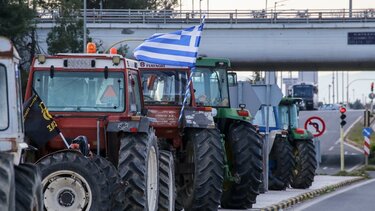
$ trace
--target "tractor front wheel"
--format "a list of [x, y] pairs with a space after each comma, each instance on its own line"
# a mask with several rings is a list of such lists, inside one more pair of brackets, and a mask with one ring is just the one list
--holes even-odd
[[305, 189], [311, 186], [314, 179], [315, 173], [317, 166], [315, 147], [312, 140], [296, 140], [294, 150], [293, 148], [295, 163], [295, 167], [293, 171], [293, 175], [291, 185], [291, 187], [301, 189]]
[[[293, 150], [291, 145], [287, 139], [283, 138], [279, 138], [274, 141], [270, 154], [270, 170], [269, 174], [270, 178], [269, 187], [270, 190], [284, 190], [288, 187], [290, 183], [292, 178], [292, 174], [294, 166]], [[272, 184], [271, 180], [278, 180], [273, 183]], [[281, 182], [279, 186], [278, 182]]]
[[14, 173], [13, 158], [10, 154], [0, 153], [0, 206], [0, 210], [15, 210], [15, 192], [14, 183], [15, 185]]
[[158, 182], [159, 178], [158, 159], [158, 153], [157, 140], [153, 130], [148, 133], [133, 133], [125, 134], [121, 139], [121, 143], [119, 153], [118, 171], [124, 185], [125, 199], [125, 210], [142, 210], [153, 211], [157, 209], [158, 201], [159, 187]]
[[159, 202], [158, 210], [161, 211], [175, 211], [175, 206], [176, 190], [175, 186], [174, 163], [174, 159], [172, 153], [168, 151], [164, 150], [160, 151], [159, 159], [160, 175], [159, 182], [160, 188], [159, 199], [158, 204]]
[[37, 166], [39, 166], [42, 176], [43, 193], [44, 201], [44, 206], [46, 210], [57, 210], [61, 211], [70, 210], [109, 210], [109, 195], [108, 182], [104, 174], [96, 164], [89, 159], [83, 156], [80, 152], [71, 150], [66, 150], [54, 153], [47, 156], [38, 161]]
[[124, 204], [125, 194], [123, 190], [123, 185], [122, 185], [120, 177], [116, 168], [112, 163], [103, 157], [95, 155], [92, 158], [93, 162], [100, 168], [105, 175], [108, 181], [111, 205], [111, 210], [120, 210], [124, 209]]
[[235, 122], [230, 126], [227, 139], [225, 144], [228, 161], [232, 175], [237, 179], [237, 181], [225, 182], [223, 196], [221, 202], [222, 208], [237, 209], [242, 209], [251, 208], [254, 203], [259, 192], [259, 188], [261, 183], [262, 171], [262, 142], [252, 125], [242, 122]]
[[41, 180], [41, 175], [38, 168], [33, 164], [20, 164], [17, 166], [15, 166], [15, 173], [16, 195], [16, 210], [24, 210], [43, 211], [42, 187]]
[[220, 203], [220, 199], [222, 194], [222, 190], [224, 170], [223, 165], [223, 149], [219, 131], [216, 129], [192, 129], [187, 131], [186, 148], [186, 152], [179, 159], [180, 170], [177, 176], [178, 188], [179, 186], [178, 192], [177, 201], [182, 204], [185, 210], [205, 210], [209, 211], [213, 210], [217, 210]]

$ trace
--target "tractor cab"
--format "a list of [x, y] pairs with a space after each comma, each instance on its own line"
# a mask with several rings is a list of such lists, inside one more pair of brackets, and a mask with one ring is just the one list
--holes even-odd
[[[142, 110], [142, 97], [140, 89], [140, 79], [136, 62], [131, 60], [126, 60], [119, 55], [115, 54], [58, 54], [53, 56], [43, 55], [38, 55], [33, 61], [29, 77], [29, 81], [26, 92], [25, 99], [27, 100], [35, 92], [41, 98], [52, 115], [54, 116], [59, 128], [69, 141], [80, 135], [86, 135], [89, 141], [92, 149], [97, 149], [98, 153], [108, 153], [107, 147], [106, 132], [113, 130], [116, 126], [115, 122], [136, 117], [140, 118]], [[62, 141], [58, 137], [49, 142], [47, 149], [51, 151], [64, 148]], [[138, 130], [139, 122], [132, 122], [126, 130]]]
[[298, 122], [299, 116], [298, 118], [299, 109], [298, 104], [303, 102], [303, 100], [299, 98], [295, 98], [297, 99], [286, 101], [288, 100], [283, 100], [280, 104], [278, 108], [279, 116], [279, 125], [283, 128], [281, 129], [296, 128], [298, 127]]
[[214, 64], [210, 64], [202, 63], [198, 63], [203, 59], [198, 59], [197, 67], [193, 74], [192, 81], [194, 85], [195, 96], [195, 100], [198, 106], [223, 107], [230, 107], [229, 100], [228, 76], [227, 73], [228, 65], [228, 61], [219, 61]]
[[302, 128], [299, 128], [299, 123], [298, 125], [299, 117], [299, 108], [301, 103], [303, 103], [303, 99], [299, 98], [294, 98], [284, 97], [280, 102], [279, 107], [278, 105], [279, 119], [279, 123], [280, 129], [281, 129], [287, 130], [289, 134], [289, 138], [291, 138], [306, 139], [304, 138], [312, 139], [312, 134], [308, 131]]

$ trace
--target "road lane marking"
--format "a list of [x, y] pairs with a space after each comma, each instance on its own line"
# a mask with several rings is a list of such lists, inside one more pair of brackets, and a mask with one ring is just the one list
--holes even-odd
[[344, 145], [349, 147], [361, 153], [362, 155], [363, 151], [363, 150], [357, 147], [352, 145], [345, 142], [344, 141]]
[[323, 170], [325, 170], [329, 167], [323, 167]]
[[329, 149], [329, 151], [332, 151], [334, 147], [335, 146], [331, 146]]
[[360, 167], [361, 165], [362, 167], [362, 164], [358, 164], [353, 167], [349, 169], [348, 168], [348, 172], [351, 172], [356, 169]]

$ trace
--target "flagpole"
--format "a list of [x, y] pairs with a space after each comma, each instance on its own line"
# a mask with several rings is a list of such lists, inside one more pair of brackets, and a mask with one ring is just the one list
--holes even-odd
[[61, 137], [65, 144], [68, 150], [70, 147], [69, 145], [65, 138], [61, 132], [59, 132], [60, 137]]

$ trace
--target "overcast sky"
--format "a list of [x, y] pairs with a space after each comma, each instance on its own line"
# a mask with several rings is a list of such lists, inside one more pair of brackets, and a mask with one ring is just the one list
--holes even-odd
[[[194, 10], [199, 10], [199, 6], [205, 11], [209, 5], [209, 10], [263, 10], [266, 6], [266, 0], [179, 0], [182, 5], [182, 10], [192, 10], [192, 4], [194, 1]], [[296, 10], [315, 9], [349, 9], [349, 0], [271, 0], [267, 0], [267, 7], [269, 10], [274, 9], [275, 3], [276, 1], [277, 10], [298, 9]], [[349, 87], [349, 96], [350, 100], [357, 99], [369, 101], [368, 96], [370, 92], [370, 87], [371, 81], [365, 80], [359, 80], [352, 83]], [[319, 100], [328, 103], [328, 87], [331, 82], [332, 84], [332, 72], [326, 72], [319, 72]], [[374, 79], [375, 83], [375, 71], [358, 72], [349, 72], [349, 82], [358, 79]], [[352, 5], [353, 9], [375, 8], [375, 0], [352, 0]], [[342, 75], [340, 71], [339, 76], [339, 101], [342, 101], [342, 95], [341, 88], [342, 90], [341, 77]], [[346, 72], [345, 75], [344, 95], [346, 100]], [[242, 79], [245, 79], [245, 73], [240, 74]], [[331, 102], [332, 100], [332, 88], [331, 90]], [[176, 10], [181, 9], [178, 6]], [[248, 73], [249, 76], [252, 73]]]
[[[236, 9], [241, 10], [253, 10], [264, 9], [266, 5], [266, 0], [179, 0], [182, 4], [182, 10], [192, 10], [192, 4], [194, 1], [194, 9], [199, 10], [199, 4], [201, 4], [201, 10], [207, 10], [207, 2], [209, 5], [209, 10], [232, 10]], [[340, 9], [349, 8], [349, 0], [276, 0], [267, 0], [267, 5], [268, 9], [273, 9], [276, 1], [277, 3], [277, 8], [284, 9]], [[375, 0], [352, 0], [353, 9], [371, 8], [375, 8]]]

